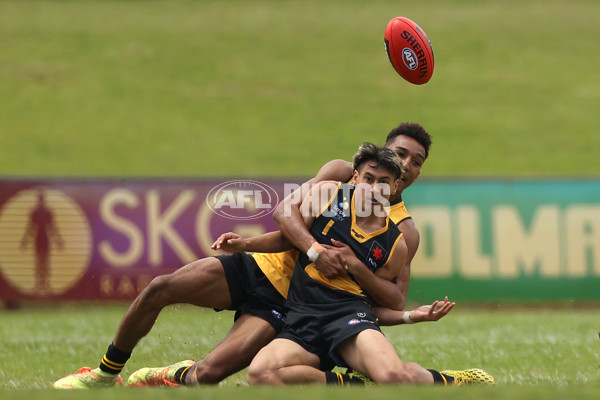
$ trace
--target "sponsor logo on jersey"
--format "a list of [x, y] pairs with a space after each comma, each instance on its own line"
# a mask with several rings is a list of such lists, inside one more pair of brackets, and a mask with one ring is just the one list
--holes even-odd
[[348, 321], [348, 325], [356, 325], [362, 323], [366, 323], [375, 324], [375, 322], [370, 320], [364, 319], [352, 319]]

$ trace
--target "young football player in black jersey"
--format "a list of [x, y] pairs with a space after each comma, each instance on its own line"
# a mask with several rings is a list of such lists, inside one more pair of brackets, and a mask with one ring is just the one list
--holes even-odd
[[[391, 344], [380, 330], [373, 303], [394, 310], [402, 311], [404, 299], [397, 286], [392, 282], [405, 266], [407, 247], [401, 232], [388, 216], [389, 199], [397, 192], [403, 172], [402, 161], [395, 152], [387, 148], [364, 143], [354, 158], [353, 185], [332, 181], [323, 181], [309, 189], [298, 208], [307, 229], [289, 229], [296, 224], [292, 219], [283, 218], [279, 228], [302, 253], [293, 274], [286, 303], [287, 318], [282, 332], [256, 355], [248, 370], [248, 383], [253, 384], [346, 383], [352, 379], [326, 370], [332, 359], [343, 359], [351, 368], [378, 383], [408, 383], [431, 384], [435, 382], [446, 383], [454, 381], [454, 371], [446, 374], [426, 369], [415, 363], [402, 362]], [[317, 261], [329, 249], [336, 255], [346, 273], [329, 277], [320, 272]], [[482, 370], [469, 370], [485, 382], [492, 383], [494, 379]]]

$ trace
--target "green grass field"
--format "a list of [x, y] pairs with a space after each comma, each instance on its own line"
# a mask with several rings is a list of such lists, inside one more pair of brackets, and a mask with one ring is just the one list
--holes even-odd
[[[416, 2], [340, 0], [273, 1], [269, 0], [187, 1], [0, 1], [0, 175], [101, 176], [311, 176], [326, 160], [351, 157], [362, 140], [381, 142], [389, 130], [402, 121], [420, 121], [435, 139], [432, 156], [423, 172], [429, 176], [599, 176], [597, 111], [600, 105], [600, 58], [596, 38], [600, 36], [600, 4], [597, 0], [475, 1], [469, 0]], [[433, 79], [423, 87], [408, 84], [395, 74], [383, 50], [383, 34], [388, 20], [401, 14], [419, 22], [434, 44], [436, 63]]]
[[[217, 388], [178, 389], [177, 396], [188, 398], [200, 396], [213, 399], [229, 398], [233, 395], [251, 398], [305, 398], [307, 390], [319, 398], [363, 397], [363, 389], [376, 398], [397, 396], [399, 391], [422, 399], [445, 398], [484, 398], [512, 399], [555, 398], [556, 393], [564, 393], [567, 398], [589, 398], [600, 389], [600, 358], [598, 333], [600, 314], [597, 308], [561, 307], [557, 309], [539, 308], [523, 309], [504, 307], [482, 309], [459, 305], [447, 317], [436, 323], [424, 323], [407, 326], [385, 327], [384, 331], [404, 360], [417, 362], [428, 368], [453, 369], [464, 367], [483, 367], [496, 377], [497, 386], [493, 388], [473, 387], [469, 388], [391, 387], [343, 390], [332, 388], [295, 389], [247, 388], [244, 371], [228, 378]], [[71, 395], [49, 389], [52, 382], [84, 365], [96, 366], [111, 340], [127, 305], [92, 306], [31, 307], [15, 312], [0, 312], [0, 395], [10, 399], [32, 394], [36, 399], [75, 398]], [[126, 377], [141, 366], [160, 365], [188, 358], [200, 358], [216, 345], [230, 327], [232, 316], [230, 312], [217, 313], [188, 306], [175, 306], [164, 310], [153, 330], [139, 345], [122, 374]], [[140, 395], [136, 389], [119, 389], [119, 399], [132, 399]], [[150, 398], [164, 396], [164, 390], [146, 390]], [[85, 393], [84, 398], [100, 398], [101, 393]]]

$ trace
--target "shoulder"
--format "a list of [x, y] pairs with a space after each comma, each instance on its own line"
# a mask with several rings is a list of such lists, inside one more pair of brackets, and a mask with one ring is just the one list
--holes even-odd
[[316, 212], [322, 212], [323, 208], [327, 206], [337, 194], [341, 182], [327, 180], [319, 182], [312, 186], [306, 196], [302, 201], [301, 208], [305, 212], [309, 212], [313, 215], [317, 216]]
[[418, 234], [418, 230], [414, 221], [412, 218], [406, 218], [396, 225], [400, 228], [402, 232], [408, 233], [417, 232]]
[[351, 177], [353, 172], [353, 164], [345, 160], [340, 159], [336, 159], [328, 162], [321, 167], [317, 174], [315, 178], [316, 181], [323, 181], [327, 180], [338, 181], [345, 181]]
[[410, 254], [414, 255], [416, 253], [419, 243], [420, 239], [420, 235], [415, 223], [412, 218], [408, 218], [403, 220], [397, 225], [401, 232], [402, 232], [406, 242], [406, 245], [408, 249]]
[[328, 193], [333, 193], [338, 191], [341, 185], [341, 181], [330, 180], [327, 180], [319, 182], [316, 185], [318, 192], [323, 193], [323, 192]]
[[310, 189], [308, 196], [314, 199], [323, 199], [327, 198], [327, 199], [338, 191], [341, 184], [342, 183], [338, 181], [328, 180], [324, 180], [326, 181], [321, 181], [314, 184]]

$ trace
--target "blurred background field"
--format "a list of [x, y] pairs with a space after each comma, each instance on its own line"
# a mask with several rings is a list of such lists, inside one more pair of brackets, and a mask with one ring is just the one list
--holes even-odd
[[[431, 155], [423, 170], [423, 177], [600, 177], [598, 119], [600, 104], [600, 54], [596, 38], [600, 37], [600, 2], [595, 0], [475, 1], [469, 0], [416, 2], [340, 0], [264, 1], [0, 1], [0, 177], [103, 177], [307, 177], [332, 158], [350, 158], [362, 141], [382, 142], [388, 131], [403, 120], [422, 123], [435, 138]], [[497, 377], [499, 386], [492, 389], [447, 390], [440, 388], [377, 388], [377, 398], [405, 396], [424, 398], [596, 398], [599, 389], [599, 311], [594, 304], [580, 311], [577, 304], [551, 310], [524, 309], [457, 308], [447, 319], [434, 323], [385, 330], [402, 357], [435, 368], [484, 367]], [[52, 381], [85, 365], [96, 366], [126, 308], [122, 305], [82, 307], [67, 305], [57, 309], [42, 307], [0, 314], [0, 398], [81, 398], [81, 394], [59, 394], [47, 389]], [[126, 375], [147, 364], [161, 364], [206, 353], [227, 332], [232, 315], [181, 307], [167, 310], [125, 370]], [[388, 20], [401, 14], [414, 20], [427, 32], [435, 48], [435, 75], [426, 86], [411, 86], [395, 74], [383, 50], [383, 33]], [[245, 388], [243, 372], [227, 379], [219, 389], [179, 390], [181, 398], [262, 398], [365, 397], [363, 390]], [[119, 391], [120, 399], [139, 397], [136, 391]], [[164, 391], [145, 391], [147, 398], [164, 398]], [[106, 397], [92, 391], [85, 398]]]
[[[401, 121], [420, 121], [434, 137], [433, 151], [423, 176], [597, 176], [600, 172], [598, 122], [600, 102], [600, 56], [596, 41], [600, 34], [600, 3], [594, 0], [501, 1], [433, 1], [427, 2], [365, 1], [59, 1], [0, 1], [0, 176], [310, 176], [328, 159], [351, 157], [361, 141], [382, 142], [387, 132]], [[401, 14], [417, 21], [428, 34], [435, 49], [435, 74], [426, 86], [411, 86], [395, 74], [383, 50], [383, 33], [388, 20]]]

